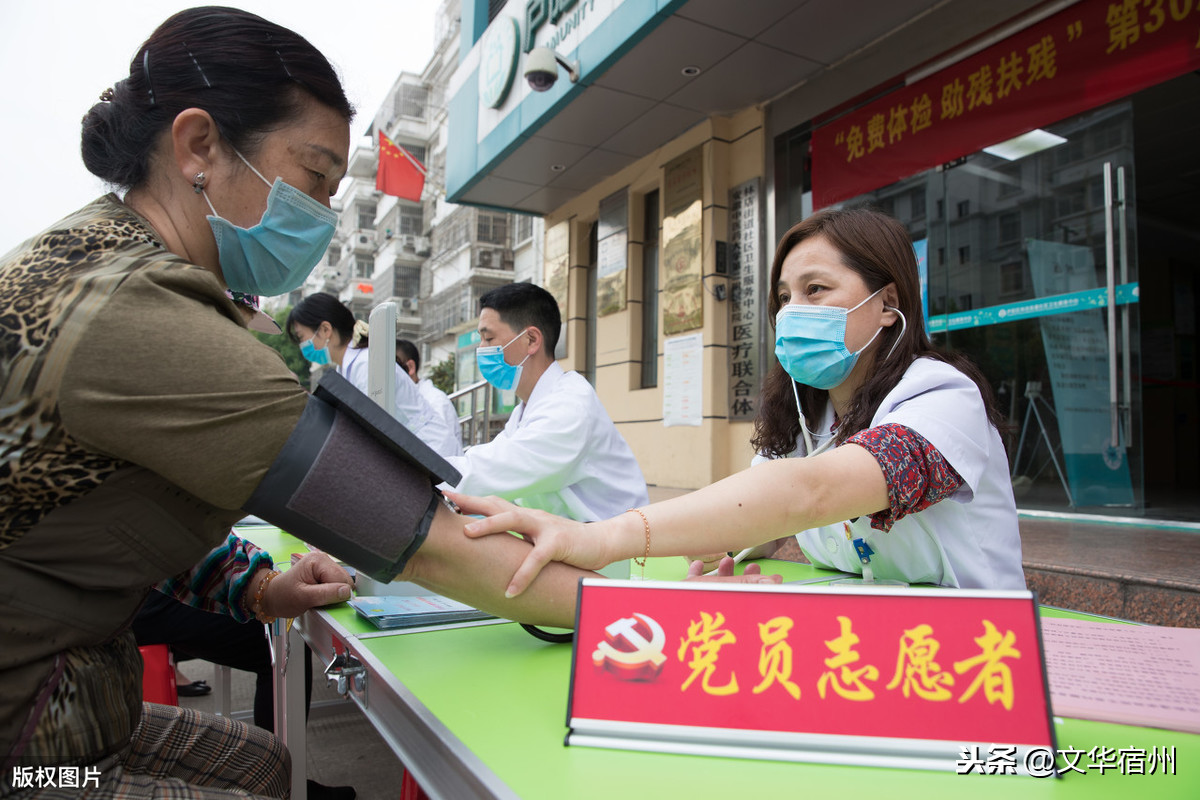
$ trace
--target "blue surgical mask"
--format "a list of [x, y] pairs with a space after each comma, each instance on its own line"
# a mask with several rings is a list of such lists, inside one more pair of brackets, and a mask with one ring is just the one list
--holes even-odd
[[524, 363], [528, 359], [528, 355], [518, 365], [509, 365], [504, 358], [504, 350], [524, 335], [524, 330], [505, 345], [481, 346], [476, 349], [476, 362], [483, 378], [496, 388], [503, 391], [509, 391], [514, 390], [519, 382]]
[[882, 330], [881, 326], [866, 344], [856, 352], [850, 352], [846, 346], [845, 337], [848, 316], [882, 291], [878, 290], [852, 308], [829, 306], [790, 304], [780, 309], [776, 319], [776, 357], [785, 370], [796, 382], [818, 389], [828, 390], [841, 384], [854, 368], [858, 357], [874, 340]]
[[315, 365], [327, 365], [330, 361], [330, 356], [328, 348], [328, 341], [322, 348], [317, 348], [314, 343], [315, 337], [315, 333], [314, 336], [300, 343], [300, 352], [304, 358]]
[[204, 197], [213, 213], [208, 218], [217, 246], [220, 265], [227, 285], [231, 290], [263, 296], [278, 296], [298, 288], [324, 256], [335, 231], [337, 218], [333, 211], [279, 178], [272, 184], [239, 153], [235, 153], [270, 189], [266, 208], [259, 223], [250, 229], [239, 227], [220, 217], [204, 192]]

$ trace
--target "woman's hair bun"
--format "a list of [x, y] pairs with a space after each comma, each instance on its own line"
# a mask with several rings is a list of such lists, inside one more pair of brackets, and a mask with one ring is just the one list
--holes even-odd
[[100, 101], [83, 117], [80, 152], [89, 171], [118, 188], [133, 188], [147, 179], [153, 148], [178, 114], [187, 108], [201, 108], [212, 116], [225, 143], [249, 156], [255, 151], [261, 133], [295, 118], [302, 107], [296, 92], [303, 91], [349, 120], [354, 114], [336, 72], [323, 55], [299, 34], [241, 9], [208, 6], [183, 10], [164, 21], [138, 50], [130, 63], [129, 76], [100, 94]]
[[92, 106], [82, 120], [81, 155], [87, 169], [110, 185], [128, 188], [139, 184], [144, 180], [154, 135], [162, 121], [162, 115], [153, 113], [154, 109], [138, 107], [128, 88], [128, 80], [119, 82], [101, 93], [99, 102]]

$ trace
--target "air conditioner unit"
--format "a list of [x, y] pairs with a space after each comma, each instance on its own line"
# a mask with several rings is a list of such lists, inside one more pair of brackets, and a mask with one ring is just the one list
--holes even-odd
[[405, 311], [417, 312], [418, 307], [418, 299], [414, 298], [402, 298], [400, 302], [400, 308]]
[[411, 250], [415, 250], [415, 237], [412, 235], [402, 235], [401, 240], [402, 246], [406, 249]]
[[358, 238], [360, 244], [371, 244], [372, 242], [371, 237], [364, 234], [360, 234]]
[[478, 262], [480, 267], [491, 267], [493, 262], [493, 253], [489, 250], [481, 250], [478, 254]]

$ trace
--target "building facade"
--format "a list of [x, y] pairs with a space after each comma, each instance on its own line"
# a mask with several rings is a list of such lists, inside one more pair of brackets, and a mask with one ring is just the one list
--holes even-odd
[[[422, 352], [422, 372], [451, 357], [460, 355], [455, 388], [477, 382], [471, 338], [476, 323], [479, 297], [489, 289], [517, 280], [528, 280], [540, 272], [541, 218], [449, 203], [445, 199], [447, 86], [459, 63], [460, 1], [443, 0], [436, 17], [435, 51], [421, 74], [400, 72], [383, 104], [374, 113], [366, 134], [352, 149], [344, 184], [333, 204], [339, 223], [324, 264], [313, 271], [305, 285], [287, 299], [290, 304], [315, 291], [335, 293], [360, 319], [368, 319], [373, 308], [387, 301], [397, 306], [397, 336], [415, 342]], [[380, 131], [427, 167], [425, 187], [420, 200], [401, 199], [376, 190]], [[511, 398], [497, 397], [495, 411], [502, 413], [512, 406]]]
[[[966, 353], [979, 363], [1009, 415], [1008, 451], [1019, 505], [1076, 512], [1197, 517], [1200, 410], [1196, 341], [1200, 161], [1193, 143], [1200, 129], [1200, 2], [1053, 1], [837, 3], [594, 0], [462, 1], [460, 62], [450, 83], [446, 194], [451, 201], [545, 216], [540, 280], [558, 297], [566, 321], [562, 363], [589, 376], [653, 484], [701, 486], [746, 466], [759, 386], [773, 359], [765, 283], [777, 237], [817, 208], [869, 203], [897, 216], [910, 231], [922, 271], [928, 329], [937, 343]], [[537, 47], [557, 52], [556, 82], [537, 92], [522, 77]]]

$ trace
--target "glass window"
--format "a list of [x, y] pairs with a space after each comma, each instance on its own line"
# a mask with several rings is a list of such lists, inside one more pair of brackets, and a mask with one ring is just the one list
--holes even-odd
[[999, 227], [998, 236], [998, 241], [1004, 243], [1017, 242], [1020, 238], [1021, 232], [1020, 217], [1020, 213], [1015, 211], [1000, 214], [998, 222]]
[[407, 144], [406, 142], [403, 146], [413, 158], [420, 162], [422, 165], [426, 165], [426, 147], [415, 144]]
[[376, 208], [375, 204], [367, 205], [364, 204], [357, 206], [358, 228], [368, 230], [373, 230], [375, 226]]
[[910, 195], [910, 212], [913, 220], [922, 219], [926, 216], [926, 189], [922, 186], [913, 189]]
[[477, 219], [477, 242], [503, 245], [507, 244], [506, 240], [507, 232], [507, 215], [480, 212]]
[[397, 266], [395, 275], [394, 288], [395, 296], [403, 298], [413, 298], [419, 296], [420, 284], [420, 267]]
[[515, 218], [516, 231], [514, 239], [514, 243], [519, 243], [524, 242], [532, 237], [534, 216], [519, 214], [514, 216]]
[[396, 116], [406, 116], [420, 119], [424, 119], [428, 96], [428, 91], [426, 87], [418, 85], [402, 84], [395, 95], [394, 104], [394, 112]]
[[401, 235], [408, 235], [419, 236], [423, 234], [423, 208], [419, 205], [405, 205], [400, 207], [399, 227]]

